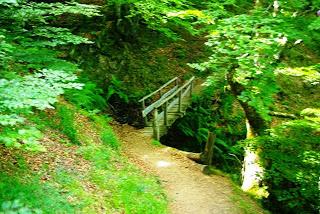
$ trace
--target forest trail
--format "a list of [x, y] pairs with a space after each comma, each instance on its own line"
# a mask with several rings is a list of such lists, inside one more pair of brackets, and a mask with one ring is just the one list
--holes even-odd
[[[122, 143], [123, 153], [135, 164], [144, 171], [149, 174], [157, 175], [160, 179], [168, 196], [170, 213], [175, 214], [227, 214], [250, 213], [263, 213], [265, 212], [244, 194], [235, 194], [233, 185], [227, 178], [220, 176], [207, 176], [202, 173], [202, 166], [190, 160], [183, 155], [172, 148], [164, 146], [158, 146], [152, 145], [152, 138], [144, 135], [138, 130], [128, 125], [122, 125], [115, 122], [111, 123], [114, 131]], [[243, 209], [244, 200], [247, 207]]]

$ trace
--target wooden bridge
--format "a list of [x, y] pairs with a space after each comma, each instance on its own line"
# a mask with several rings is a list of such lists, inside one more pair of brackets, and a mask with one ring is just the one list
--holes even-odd
[[[193, 77], [180, 87], [179, 83], [179, 79], [176, 77], [168, 82], [162, 86], [157, 90], [139, 100], [142, 105], [142, 116], [144, 119], [145, 127], [142, 131], [144, 134], [153, 136], [156, 140], [160, 140], [160, 137], [166, 134], [169, 128], [178, 118], [183, 116], [186, 110], [191, 103], [191, 99], [193, 92], [194, 83], [195, 77]], [[146, 107], [146, 103], [151, 100], [154, 101]]]

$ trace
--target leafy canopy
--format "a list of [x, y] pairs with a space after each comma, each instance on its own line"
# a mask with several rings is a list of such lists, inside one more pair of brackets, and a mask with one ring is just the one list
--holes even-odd
[[37, 130], [31, 124], [27, 122], [28, 115], [33, 113], [36, 110], [44, 110], [48, 108], [53, 108], [58, 96], [63, 94], [66, 89], [82, 89], [82, 84], [75, 82], [77, 78], [73, 72], [78, 71], [78, 66], [63, 59], [59, 56], [63, 55], [59, 50], [62, 46], [66, 46], [82, 44], [89, 44], [93, 43], [86, 38], [73, 34], [69, 29], [61, 27], [56, 27], [55, 22], [60, 19], [62, 15], [67, 14], [90, 17], [99, 15], [99, 7], [95, 6], [75, 3], [40, 3], [21, 1], [13, 1], [5, 0], [0, 2], [0, 23], [2, 27], [0, 31], [0, 130], [0, 142], [11, 147], [21, 147], [31, 150], [37, 150], [41, 149], [37, 143], [37, 139], [41, 138], [41, 133]]

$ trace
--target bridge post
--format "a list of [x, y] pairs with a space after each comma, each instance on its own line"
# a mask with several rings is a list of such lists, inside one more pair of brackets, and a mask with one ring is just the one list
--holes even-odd
[[[148, 121], [147, 116], [143, 117], [143, 114], [142, 116], [144, 120], [144, 125], [146, 126]], [[142, 109], [145, 110], [145, 100], [142, 100]]]
[[158, 110], [159, 109], [155, 108], [154, 113], [153, 128], [153, 135], [155, 139], [159, 141], [160, 139], [160, 133], [158, 121]]
[[168, 126], [168, 102], [165, 102], [164, 105], [164, 125], [167, 126]]
[[181, 113], [182, 109], [182, 90], [180, 90], [179, 93], [178, 97], [179, 95], [178, 99], [179, 97], [178, 102], [178, 112]]

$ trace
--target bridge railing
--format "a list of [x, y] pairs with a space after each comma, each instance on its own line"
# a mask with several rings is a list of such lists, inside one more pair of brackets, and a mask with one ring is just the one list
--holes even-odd
[[[178, 77], [175, 77], [160, 87], [160, 88], [153, 92], [147, 95], [138, 101], [139, 102], [141, 103], [142, 107], [142, 117], [144, 118], [145, 126], [148, 122], [148, 115], [153, 111], [155, 106], [157, 106], [159, 102], [167, 97], [171, 94], [176, 90], [178, 89], [179, 85], [179, 81]], [[147, 106], [146, 105], [146, 101], [149, 99], [153, 98], [158, 95], [159, 97], [159, 99], [151, 104]], [[170, 86], [171, 84], [172, 86], [172, 87], [169, 91], [165, 91], [166, 88]]]
[[[160, 100], [159, 101], [153, 108], [153, 126], [154, 136], [156, 139], [160, 139], [160, 132], [159, 128], [160, 124], [159, 123], [162, 118], [163, 118], [164, 127], [169, 125], [168, 116], [169, 111], [175, 106], [178, 105], [177, 112], [180, 113], [182, 112], [182, 101], [184, 97], [189, 96], [191, 97], [193, 92], [193, 85], [195, 78], [196, 77], [192, 77], [192, 78], [185, 83], [185, 84], [169, 95], [165, 98]], [[163, 111], [161, 112], [158, 110], [162, 107]]]

